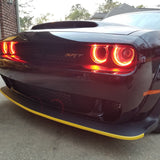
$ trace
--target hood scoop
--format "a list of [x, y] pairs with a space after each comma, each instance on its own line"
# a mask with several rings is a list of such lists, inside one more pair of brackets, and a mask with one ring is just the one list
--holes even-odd
[[63, 21], [61, 22], [45, 23], [33, 26], [32, 29], [32, 30], [45, 29], [61, 29], [76, 28], [86, 28], [97, 27], [98, 25], [97, 23], [89, 21]]

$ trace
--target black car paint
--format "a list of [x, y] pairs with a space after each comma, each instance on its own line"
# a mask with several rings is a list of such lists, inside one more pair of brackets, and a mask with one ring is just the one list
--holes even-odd
[[[134, 28], [130, 27], [118, 26], [118, 25], [106, 27], [105, 33], [100, 31], [103, 27], [105, 30], [105, 26], [100, 25], [94, 28], [80, 29], [73, 29], [65, 30], [67, 29], [53, 30], [35, 30], [28, 32], [20, 33], [13, 38], [12, 41], [17, 41], [23, 45], [35, 46], [40, 47], [35, 52], [31, 46], [26, 50], [22, 48], [18, 54], [28, 62], [25, 64], [4, 59], [0, 59], [0, 71], [1, 75], [20, 82], [39, 87], [80, 95], [102, 99], [115, 101], [121, 104], [122, 108], [121, 115], [119, 121], [131, 119], [136, 116], [147, 115], [152, 110], [154, 105], [159, 100], [159, 95], [151, 95], [144, 98], [143, 93], [149, 90], [159, 89], [158, 88], [160, 81], [156, 77], [159, 71], [159, 51], [160, 47], [159, 38], [156, 38], [160, 33], [159, 31], [138, 30]], [[136, 67], [132, 72], [124, 74], [120, 74], [93, 72], [82, 67], [91, 61], [85, 59], [89, 59], [90, 46], [95, 43], [98, 44], [128, 44], [134, 46], [137, 52], [137, 56], [138, 62]], [[52, 56], [46, 57], [50, 54], [54, 54], [54, 49], [51, 53], [46, 49], [45, 55], [41, 52], [44, 52], [43, 47], [48, 48], [47, 44], [50, 44], [49, 48], [51, 47], [55, 48], [59, 46], [57, 53], [61, 53], [62, 59], [64, 58], [64, 64], [60, 63], [52, 62]], [[69, 48], [70, 53], [83, 54], [79, 63], [71, 64], [67, 63], [65, 66], [65, 60], [66, 48]], [[94, 32], [98, 27], [99, 28], [99, 32]], [[119, 28], [124, 28], [123, 30], [121, 33]], [[79, 48], [84, 48], [80, 53]]]

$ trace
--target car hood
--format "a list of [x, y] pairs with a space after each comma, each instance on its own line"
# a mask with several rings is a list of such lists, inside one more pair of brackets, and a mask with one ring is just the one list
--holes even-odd
[[52, 33], [59, 32], [76, 32], [83, 33], [81, 32], [86, 33], [101, 33], [120, 35], [128, 35], [139, 30], [141, 29], [139, 29], [134, 27], [123, 25], [118, 24], [104, 23], [106, 24], [100, 23], [97, 27], [93, 27], [81, 28], [69, 28], [65, 29], [67, 28], [53, 29], [46, 29], [30, 30], [34, 32], [39, 32], [43, 31], [41, 32], [47, 31]]
[[95, 33], [100, 33], [113, 34], [124, 35], [128, 35], [139, 30], [139, 29], [127, 26], [115, 25], [111, 25], [107, 26], [103, 26], [92, 28], [81, 28], [77, 29], [79, 28], [73, 29], [64, 29], [60, 31], [63, 32], [61, 31], [65, 32], [67, 31], [70, 32], [85, 32], [90, 33], [88, 32]]

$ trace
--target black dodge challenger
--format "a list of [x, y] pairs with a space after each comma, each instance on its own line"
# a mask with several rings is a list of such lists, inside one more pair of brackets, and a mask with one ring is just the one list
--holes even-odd
[[6, 87], [1, 88], [1, 93], [14, 103], [24, 109], [37, 115], [71, 126], [103, 135], [115, 138], [127, 140], [135, 140], [143, 137], [147, 133], [160, 131], [160, 125], [159, 121], [160, 115], [160, 28], [160, 11], [144, 11], [119, 15], [110, 17], [100, 22], [88, 21], [70, 21], [47, 23], [34, 26], [30, 31], [20, 33], [6, 38], [0, 41], [0, 72], [2, 79], [6, 82]]

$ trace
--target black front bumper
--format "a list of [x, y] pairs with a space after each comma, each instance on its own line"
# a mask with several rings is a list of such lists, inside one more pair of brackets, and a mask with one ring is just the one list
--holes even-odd
[[27, 97], [21, 94], [16, 92], [13, 90], [6, 87], [5, 87], [1, 89], [1, 93], [4, 95], [11, 101], [22, 108], [30, 112], [54, 121], [74, 127], [84, 130], [92, 132], [103, 135], [114, 138], [126, 140], [134, 140], [138, 139], [143, 138], [145, 134], [150, 132], [154, 130], [157, 127], [158, 123], [158, 116], [160, 112], [160, 108], [158, 106], [159, 103], [156, 105], [148, 117], [142, 120], [137, 121], [127, 122], [119, 124], [112, 124], [100, 122], [91, 119], [84, 116], [79, 115], [65, 112], [66, 113], [61, 113], [58, 111], [48, 107], [42, 107], [40, 102], [36, 101], [33, 101]]
[[132, 111], [137, 109], [142, 102], [144, 98], [143, 93], [148, 90], [152, 82], [151, 69], [151, 64], [147, 63], [138, 68], [137, 70], [132, 73], [125, 75], [112, 74], [104, 73], [95, 73], [90, 70], [85, 70], [66, 68], [64, 67], [60, 68], [55, 66], [50, 67], [42, 65], [35, 65], [21, 64], [14, 62], [2, 60], [0, 58], [0, 72], [2, 76], [16, 81], [25, 84], [36, 87], [40, 87], [49, 90], [53, 90], [66, 93], [84, 96], [99, 99], [115, 102], [121, 104], [121, 114], [127, 114]]

